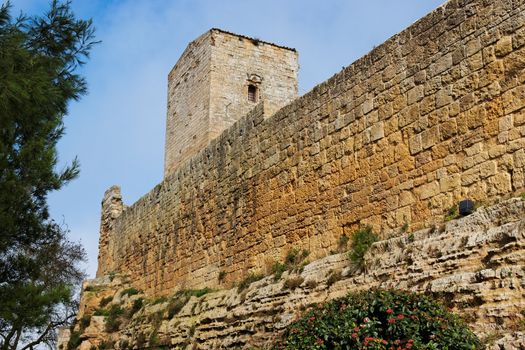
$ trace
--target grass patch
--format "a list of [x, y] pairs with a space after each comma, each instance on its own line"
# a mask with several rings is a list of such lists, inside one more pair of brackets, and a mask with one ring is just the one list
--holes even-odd
[[288, 270], [288, 266], [284, 263], [276, 262], [274, 262], [271, 268], [271, 271], [274, 276], [274, 281], [279, 281], [277, 280], [281, 279], [283, 273]]
[[302, 270], [307, 263], [305, 260], [309, 253], [306, 249], [301, 251], [296, 248], [292, 248], [287, 254], [283, 263], [279, 262], [274, 262], [271, 268], [271, 271], [274, 276], [274, 280], [275, 282], [281, 279], [283, 272], [290, 270], [294, 272], [302, 272]]
[[375, 234], [370, 226], [366, 226], [354, 232], [352, 236], [352, 244], [351, 249], [349, 253], [349, 258], [353, 267], [356, 269], [362, 269], [364, 266], [364, 257], [366, 253], [370, 247], [374, 242], [378, 241], [378, 236]]
[[445, 221], [449, 221], [454, 220], [460, 217], [459, 211], [457, 205], [454, 205], [448, 209], [446, 214], [445, 217]]

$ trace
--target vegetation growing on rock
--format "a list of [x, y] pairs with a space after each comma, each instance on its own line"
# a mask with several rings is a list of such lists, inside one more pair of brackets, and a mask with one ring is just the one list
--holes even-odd
[[298, 320], [289, 325], [280, 341], [275, 345], [274, 349], [458, 349], [479, 349], [483, 348], [479, 339], [457, 316], [447, 311], [445, 307], [431, 298], [421, 294], [387, 290], [376, 290], [364, 292], [352, 293], [345, 297], [335, 299], [323, 305], [319, 305], [309, 310]]

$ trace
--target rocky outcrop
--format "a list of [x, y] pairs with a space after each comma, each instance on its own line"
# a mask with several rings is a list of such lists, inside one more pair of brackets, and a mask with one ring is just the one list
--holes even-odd
[[[173, 291], [173, 296], [157, 298], [137, 292], [123, 276], [106, 277], [88, 281], [84, 284], [79, 319], [85, 319], [80, 349], [89, 349], [94, 346], [122, 349], [159, 348], [215, 349], [224, 348], [247, 348], [267, 345], [308, 306], [341, 296], [351, 291], [375, 288], [395, 288], [421, 292], [441, 297], [453, 311], [463, 316], [476, 333], [488, 341], [490, 349], [525, 349], [524, 319], [525, 301], [525, 199], [513, 198], [485, 208], [480, 208], [472, 215], [399, 237], [374, 243], [365, 257], [364, 271], [355, 271], [350, 265], [345, 253], [336, 254], [311, 262], [295, 272], [287, 271], [278, 279], [271, 275], [254, 282], [244, 289]], [[102, 300], [109, 303], [104, 310], [119, 307], [122, 311], [116, 316], [94, 316]], [[108, 331], [107, 322], [110, 317], [117, 319], [119, 324], [114, 331]], [[81, 327], [81, 321], [74, 327], [77, 333]]]

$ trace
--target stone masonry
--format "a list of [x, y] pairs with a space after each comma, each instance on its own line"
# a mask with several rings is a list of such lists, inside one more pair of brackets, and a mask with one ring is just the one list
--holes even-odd
[[[224, 283], [240, 279], [248, 273], [262, 270], [269, 262], [282, 259], [292, 247], [309, 250], [313, 259], [323, 257], [335, 248], [342, 234], [350, 234], [360, 225], [369, 224], [386, 239], [398, 234], [402, 226], [417, 230], [442, 221], [447, 210], [465, 197], [482, 203], [525, 190], [525, 0], [451, 0], [312, 90], [274, 113], [273, 107], [263, 102], [167, 175], [161, 183], [131, 206], [124, 208], [116, 197], [110, 202], [123, 208], [118, 215], [105, 216], [101, 238], [98, 277], [113, 271], [129, 275], [135, 287], [151, 295], [170, 294], [180, 288], [220, 286], [219, 276], [225, 276]], [[238, 40], [221, 33], [221, 40]], [[106, 214], [109, 202], [105, 201], [102, 208]], [[250, 108], [239, 106], [239, 114]], [[217, 117], [224, 109], [217, 105]], [[195, 151], [209, 141], [202, 141]]]
[[[165, 163], [165, 176], [169, 175], [180, 165], [205, 147], [213, 139], [219, 136], [222, 132], [247, 113], [260, 101], [264, 100], [276, 110], [297, 98], [298, 90], [297, 75], [299, 70], [297, 52], [292, 49], [216, 29], [211, 29], [189, 45], [168, 76], [168, 108], [166, 130]], [[250, 84], [254, 90], [254, 101], [249, 101], [248, 92]]]

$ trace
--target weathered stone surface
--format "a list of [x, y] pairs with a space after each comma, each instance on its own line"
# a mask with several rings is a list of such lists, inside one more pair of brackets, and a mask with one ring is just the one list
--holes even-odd
[[[119, 331], [111, 334], [90, 332], [91, 325], [83, 336], [86, 344], [97, 344], [102, 341], [113, 340], [118, 350], [123, 341], [136, 348], [139, 337], [149, 339], [154, 332], [158, 341], [176, 348], [191, 345], [196, 349], [248, 348], [268, 344], [308, 306], [341, 296], [349, 292], [377, 287], [401, 289], [431, 294], [442, 298], [453, 311], [463, 316], [480, 337], [494, 339], [492, 350], [506, 350], [523, 349], [524, 333], [518, 329], [525, 318], [521, 312], [525, 307], [525, 199], [515, 198], [487, 207], [482, 207], [470, 216], [373, 244], [365, 257], [365, 271], [353, 272], [345, 254], [330, 255], [306, 265], [300, 275], [303, 281], [294, 291], [284, 287], [285, 281], [300, 276], [295, 273], [285, 272], [279, 281], [270, 276], [253, 283], [244, 291], [238, 292], [236, 288], [215, 291], [199, 298], [193, 296], [173, 318], [168, 319], [169, 302], [155, 304], [153, 300], [122, 325]], [[119, 298], [119, 294], [129, 285], [118, 277], [110, 281], [106, 276], [85, 284], [82, 296], [82, 305], [87, 305], [107, 295], [115, 295], [113, 302], [120, 300], [124, 309], [129, 309], [135, 300], [144, 296], [136, 295], [129, 298]], [[330, 285], [326, 284], [331, 271], [341, 271], [343, 278]], [[89, 307], [80, 311], [79, 317], [93, 312]]]

